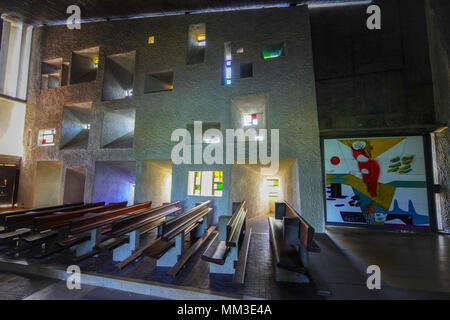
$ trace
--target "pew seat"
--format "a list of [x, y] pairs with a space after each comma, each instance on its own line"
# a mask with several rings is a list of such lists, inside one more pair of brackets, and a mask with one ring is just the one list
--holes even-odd
[[21, 228], [14, 231], [2, 233], [0, 235], [0, 240], [3, 241], [11, 240], [18, 237], [26, 235], [30, 233], [31, 233], [31, 229], [27, 228]]
[[276, 263], [277, 267], [285, 269], [293, 272], [306, 273], [307, 270], [303, 264], [300, 258], [299, 254], [294, 246], [289, 245], [283, 241], [283, 225], [281, 220], [277, 220], [269, 217], [270, 239], [272, 244], [272, 248], [274, 259]]
[[175, 241], [163, 241], [162, 238], [158, 238], [144, 251], [144, 255], [145, 255], [152, 258], [157, 259], [161, 258], [165, 253], [175, 245]]
[[[215, 246], [211, 245], [205, 252], [202, 257], [203, 260], [213, 263], [221, 265], [224, 265], [227, 254], [229, 250], [228, 246], [226, 245], [226, 241], [217, 241], [217, 245], [218, 246]], [[215, 234], [213, 242], [217, 240], [219, 234]]]
[[38, 233], [27, 236], [22, 237], [21, 239], [27, 243], [30, 244], [36, 243], [47, 240], [50, 238], [57, 236], [59, 232], [55, 230], [48, 230], [40, 233]]
[[320, 253], [320, 248], [314, 240], [315, 231], [311, 224], [290, 205], [286, 202], [277, 202], [275, 205], [275, 218], [271, 217], [268, 218], [270, 235], [270, 244], [272, 249], [275, 272], [275, 280], [281, 282], [315, 283], [317, 295], [331, 295], [331, 291], [323, 280], [309, 263], [309, 253]]
[[246, 267], [249, 247], [251, 236], [251, 228], [246, 229], [246, 218], [247, 210], [245, 201], [233, 203], [233, 214], [230, 216], [219, 216], [219, 231], [214, 237], [205, 251], [202, 256], [202, 260], [209, 262], [210, 274], [233, 274], [233, 284], [240, 285], [244, 285]]

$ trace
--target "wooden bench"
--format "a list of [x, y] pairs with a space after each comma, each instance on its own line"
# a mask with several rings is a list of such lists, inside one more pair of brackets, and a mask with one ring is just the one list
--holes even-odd
[[233, 283], [241, 285], [244, 283], [247, 258], [249, 245], [251, 237], [251, 229], [246, 231], [246, 219], [247, 209], [245, 205], [245, 200], [240, 203], [233, 203], [233, 209], [234, 213], [230, 216], [223, 216], [219, 217], [219, 231], [202, 256], [202, 259], [209, 262], [210, 268], [210, 274], [233, 274]]
[[[108, 211], [97, 214], [87, 214], [83, 217], [74, 219], [70, 221], [69, 230], [69, 234], [82, 240], [77, 244], [76, 253], [78, 260], [91, 256], [94, 251], [94, 248], [100, 244], [102, 233], [110, 232], [114, 221], [126, 214], [137, 214], [148, 211], [151, 206], [151, 201], [123, 208]], [[87, 233], [89, 233], [89, 240], [84, 240]]]
[[123, 261], [131, 256], [134, 252], [140, 248], [140, 237], [146, 233], [156, 229], [163, 225], [167, 216], [175, 214], [181, 210], [179, 201], [175, 201], [146, 211], [123, 217], [113, 222], [111, 233], [113, 237], [112, 239], [117, 239], [116, 241], [109, 239], [112, 246], [107, 246], [108, 249], [113, 249], [113, 261]]
[[310, 252], [320, 253], [320, 247], [315, 243], [314, 238], [315, 230], [311, 225], [286, 202], [275, 203], [275, 218], [269, 217], [270, 242], [273, 254], [275, 266], [275, 277], [276, 281], [282, 281], [304, 283], [309, 283], [310, 279], [308, 276], [308, 260]]
[[98, 203], [83, 204], [81, 205], [69, 206], [62, 208], [51, 209], [40, 211], [34, 212], [36, 211], [30, 211], [26, 213], [12, 215], [6, 216], [4, 226], [6, 231], [11, 231], [20, 228], [32, 228], [34, 223], [34, 218], [48, 215], [52, 214], [56, 212], [67, 212], [89, 208], [102, 206], [106, 203], [103, 202], [96, 202]]
[[54, 206], [36, 208], [11, 211], [7, 211], [0, 213], [0, 225], [4, 226], [5, 218], [8, 216], [19, 214], [22, 214], [33, 211], [34, 212], [44, 211], [56, 209], [62, 209], [68, 207], [83, 205], [85, 203], [81, 202], [80, 203], [76, 203], [66, 204]]
[[82, 209], [74, 211], [66, 212], [57, 212], [49, 215], [37, 217], [34, 218], [34, 226], [33, 230], [37, 232], [45, 231], [45, 230], [64, 227], [70, 225], [70, 221], [84, 216], [89, 213], [100, 213], [126, 207], [127, 203], [126, 201], [118, 203], [112, 203], [105, 205], [89, 208]]
[[170, 267], [169, 273], [176, 274], [196, 251], [193, 249], [184, 251], [184, 245], [185, 235], [190, 234], [194, 237], [199, 238], [192, 248], [199, 248], [199, 241], [204, 241], [203, 235], [212, 233], [209, 229], [207, 230], [208, 221], [207, 217], [213, 211], [209, 206], [212, 201], [207, 201], [197, 205], [193, 208], [180, 214], [165, 222], [160, 228], [158, 238], [138, 250], [132, 255], [117, 265], [118, 268], [122, 268], [126, 265], [142, 255], [150, 257], [157, 260], [157, 267]]
[[21, 236], [27, 235], [31, 233], [31, 229], [27, 228], [22, 228], [14, 231], [1, 233], [0, 236], [0, 241], [2, 242], [6, 242], [12, 240], [16, 240]]
[[[34, 255], [34, 257], [40, 259], [61, 251], [68, 247], [60, 244], [61, 243], [65, 243], [69, 232], [68, 228], [70, 221], [88, 214], [97, 214], [112, 210], [126, 207], [127, 203], [126, 201], [118, 203], [111, 203], [106, 205], [66, 212], [56, 212], [52, 214], [40, 217], [35, 217], [32, 230], [33, 234], [27, 238], [23, 237], [22, 240], [27, 245], [34, 245], [41, 244], [42, 250]], [[83, 236], [73, 237], [66, 244], [83, 241]]]

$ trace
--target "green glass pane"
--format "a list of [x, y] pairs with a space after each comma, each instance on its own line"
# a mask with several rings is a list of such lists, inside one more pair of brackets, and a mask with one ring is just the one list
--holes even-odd
[[279, 181], [277, 180], [274, 181], [274, 186], [278, 186], [279, 185]]
[[277, 43], [279, 44], [267, 45], [262, 47], [262, 55], [264, 59], [267, 59], [279, 57], [283, 55], [284, 55], [284, 43]]
[[195, 185], [195, 190], [200, 190], [200, 185]]
[[217, 190], [222, 190], [223, 186], [222, 184], [217, 184]]

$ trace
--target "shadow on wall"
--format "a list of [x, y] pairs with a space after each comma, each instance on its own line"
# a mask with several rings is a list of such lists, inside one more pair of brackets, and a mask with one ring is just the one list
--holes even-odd
[[294, 179], [298, 174], [298, 169], [297, 160], [293, 159], [280, 159], [279, 169], [277, 175], [266, 176], [261, 174], [261, 165], [237, 164], [233, 165], [231, 171], [231, 188], [230, 203], [246, 200], [247, 206], [249, 210], [247, 214], [249, 218], [274, 213], [274, 206], [275, 202], [286, 201], [295, 206], [293, 207], [299, 207], [299, 194], [298, 179]]
[[135, 123], [135, 109], [122, 109], [120, 110], [106, 110], [103, 117], [101, 141], [101, 148], [133, 148], [134, 135]]
[[170, 159], [166, 160], [149, 160], [143, 161], [141, 180], [140, 198], [140, 202], [152, 201], [152, 207], [156, 207], [171, 201], [172, 173], [172, 163]]
[[106, 203], [115, 202], [128, 201], [128, 205], [132, 205], [134, 202], [136, 167], [136, 161], [106, 161], [104, 162], [96, 162], [95, 167], [94, 187], [93, 191], [92, 202], [106, 201]]
[[91, 113], [92, 103], [82, 103], [64, 107], [60, 141], [60, 149], [86, 149], [88, 145], [89, 135], [89, 131], [91, 120]]
[[35, 186], [35, 190], [34, 207], [43, 207], [57, 205], [59, 204], [59, 197], [61, 181], [61, 161], [38, 161], [37, 164]]
[[84, 195], [86, 175], [86, 168], [67, 168], [65, 176], [64, 188], [63, 203], [73, 203], [84, 202]]

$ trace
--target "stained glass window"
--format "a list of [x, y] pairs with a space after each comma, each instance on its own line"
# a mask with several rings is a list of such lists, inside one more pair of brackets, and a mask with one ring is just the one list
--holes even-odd
[[188, 195], [195, 196], [214, 197], [222, 197], [223, 191], [223, 171], [189, 171], [188, 178]]
[[263, 46], [261, 51], [263, 59], [268, 59], [280, 57], [285, 55], [284, 48], [284, 43], [282, 42], [280, 43], [268, 45]]

